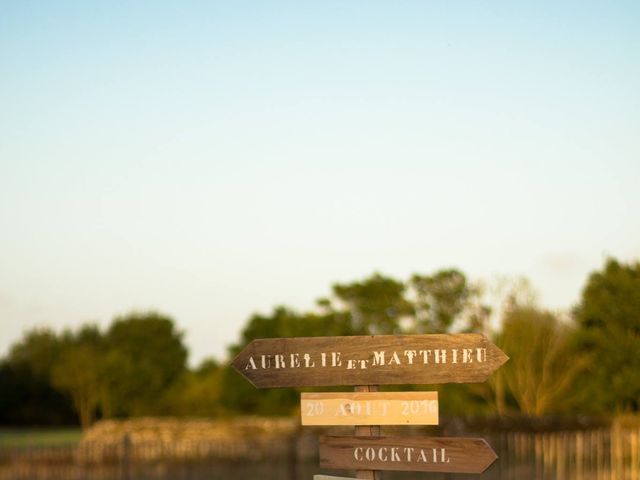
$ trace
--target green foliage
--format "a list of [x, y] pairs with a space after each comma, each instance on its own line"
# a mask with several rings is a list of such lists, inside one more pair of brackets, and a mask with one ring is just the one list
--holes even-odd
[[571, 348], [571, 329], [550, 312], [530, 306], [524, 307], [514, 305], [506, 311], [501, 334], [497, 337], [496, 342], [511, 359], [495, 374], [503, 377], [521, 412], [528, 416], [567, 412], [573, 405], [575, 388], [575, 384], [580, 375], [585, 373], [589, 364], [586, 356], [577, 354]]
[[[414, 274], [409, 282], [415, 293], [416, 299], [414, 307], [415, 312], [414, 333], [445, 333], [451, 331], [454, 323], [471, 304], [472, 298], [478, 294], [478, 290], [469, 284], [465, 275], [457, 269], [440, 270], [431, 276]], [[484, 309], [473, 313], [473, 319], [466, 328], [474, 330], [483, 328], [485, 318], [488, 314], [488, 310]]]
[[264, 315], [256, 314], [252, 315], [240, 334], [241, 342], [231, 347], [230, 351], [232, 355], [236, 354], [253, 339], [264, 338], [310, 336], [349, 335], [354, 333], [348, 313], [329, 310], [320, 314], [312, 312], [300, 314], [284, 306], [277, 306], [270, 315]]
[[69, 398], [51, 385], [51, 369], [59, 357], [63, 347], [62, 340], [50, 329], [35, 329], [26, 333], [23, 339], [12, 347], [7, 358], [0, 363], [0, 425], [61, 425], [73, 422], [74, 418], [73, 407]]
[[119, 416], [132, 416], [156, 414], [156, 401], [186, 370], [187, 351], [182, 341], [182, 333], [176, 331], [172, 319], [154, 312], [140, 314], [135, 313], [116, 319], [106, 333], [105, 338], [109, 354], [102, 375], [105, 382], [113, 388], [105, 388], [106, 395], [111, 397], [102, 399], [109, 404], [109, 410]]
[[52, 330], [45, 328], [38, 328], [27, 332], [23, 340], [12, 346], [9, 354], [8, 361], [10, 364], [23, 366], [28, 369], [33, 376], [40, 379], [47, 380], [50, 378], [52, 367], [59, 357], [64, 346], [63, 341]]
[[353, 331], [372, 334], [389, 334], [401, 332], [400, 319], [404, 316], [411, 315], [413, 311], [412, 304], [405, 298], [406, 285], [402, 282], [376, 273], [370, 277], [360, 282], [354, 282], [347, 284], [334, 284], [333, 289], [333, 294], [344, 305], [351, 316]]
[[609, 258], [602, 272], [592, 272], [582, 293], [582, 300], [576, 311], [576, 317], [583, 328], [590, 329], [615, 328], [636, 336], [640, 335], [640, 262], [626, 265]]
[[221, 394], [223, 369], [213, 360], [205, 360], [198, 368], [192, 371], [186, 371], [165, 393], [160, 402], [162, 414], [171, 416], [194, 417], [214, 417], [221, 414]]
[[221, 373], [221, 407], [225, 413], [255, 414], [262, 415], [289, 415], [298, 407], [299, 399], [299, 393], [296, 389], [285, 388], [258, 390], [243, 378], [229, 366], [225, 366]]
[[584, 394], [584, 405], [594, 411], [629, 411], [638, 412], [640, 408], [640, 331], [640, 263], [624, 264], [610, 258], [602, 270], [591, 274], [583, 291], [581, 301], [575, 311], [575, 317], [580, 327], [576, 340], [577, 351], [590, 353], [594, 357], [593, 367], [589, 375], [583, 378], [580, 386]]
[[88, 345], [80, 343], [81, 344], [65, 349], [55, 364], [52, 371], [52, 384], [57, 388], [70, 394], [75, 408], [78, 413], [82, 428], [88, 428], [92, 423], [99, 403], [100, 387], [99, 373], [100, 365], [100, 352]]
[[[257, 390], [227, 364], [208, 359], [192, 371], [186, 367], [187, 351], [172, 319], [156, 312], [130, 314], [115, 319], [105, 332], [93, 324], [58, 334], [45, 328], [28, 331], [0, 364], [0, 424], [62, 424], [72, 422], [74, 409], [84, 427], [97, 418], [151, 415], [193, 416], [226, 416], [236, 414], [288, 415], [299, 408], [299, 391], [292, 389]], [[507, 413], [515, 410], [532, 415], [576, 411], [596, 413], [640, 409], [640, 282], [640, 263], [626, 265], [610, 259], [603, 270], [590, 275], [575, 315], [577, 329], [560, 321], [556, 315], [541, 309], [529, 300], [528, 289], [516, 288], [502, 305], [503, 327], [494, 340], [512, 358], [484, 384], [437, 386], [444, 400], [443, 415]], [[329, 295], [318, 300], [315, 310], [302, 312], [278, 305], [270, 314], [252, 314], [240, 333], [238, 342], [228, 349], [231, 358], [255, 338], [411, 333], [487, 332], [490, 309], [482, 303], [481, 291], [457, 269], [445, 269], [429, 275], [416, 274], [405, 282], [377, 273], [358, 281], [333, 284]], [[405, 386], [417, 390], [424, 386]]]
[[182, 334], [176, 331], [172, 319], [153, 312], [141, 314], [135, 313], [116, 319], [104, 335], [96, 325], [84, 325], [76, 331], [67, 330], [58, 335], [48, 329], [38, 329], [28, 332], [22, 341], [13, 346], [9, 356], [0, 366], [0, 421], [4, 424], [60, 424], [72, 422], [72, 411], [75, 410], [83, 427], [88, 427], [97, 415], [105, 417], [155, 414], [163, 408], [159, 400], [186, 371], [187, 351], [182, 342]]
[[117, 349], [109, 349], [104, 352], [99, 366], [100, 384], [100, 410], [103, 418], [122, 417], [128, 416], [127, 407], [131, 400], [135, 396], [138, 382], [127, 381], [137, 373], [134, 360], [123, 352]]

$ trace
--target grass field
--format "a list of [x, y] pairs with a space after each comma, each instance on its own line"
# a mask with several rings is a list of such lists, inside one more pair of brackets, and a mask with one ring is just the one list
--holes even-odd
[[82, 434], [81, 428], [57, 428], [53, 429], [41, 428], [6, 429], [0, 427], [0, 447], [9, 448], [40, 447], [67, 446], [74, 446], [79, 442]]

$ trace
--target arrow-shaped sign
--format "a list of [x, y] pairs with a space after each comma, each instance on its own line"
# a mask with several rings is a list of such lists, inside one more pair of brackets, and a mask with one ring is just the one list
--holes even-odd
[[283, 338], [254, 340], [238, 354], [232, 363], [233, 367], [258, 388], [314, 386], [409, 384], [473, 383], [482, 382], [509, 358], [485, 337], [479, 334], [433, 334], [429, 335], [401, 335]]
[[357, 480], [356, 478], [352, 477], [341, 477], [331, 476], [318, 474], [313, 476], [313, 480]]
[[497, 455], [484, 439], [475, 438], [365, 437], [325, 436], [320, 438], [320, 464], [321, 468], [417, 471], [461, 473], [482, 473], [497, 459]]
[[340, 477], [324, 475], [319, 474], [313, 476], [313, 480], [357, 480], [356, 478], [350, 477]]

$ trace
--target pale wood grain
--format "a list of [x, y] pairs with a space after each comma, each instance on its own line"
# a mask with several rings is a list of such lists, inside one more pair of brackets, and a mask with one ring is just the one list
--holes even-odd
[[438, 392], [371, 392], [361, 393], [339, 392], [329, 393], [301, 393], [301, 425], [438, 425]]
[[323, 475], [314, 475], [312, 480], [358, 480], [354, 477], [342, 477]]

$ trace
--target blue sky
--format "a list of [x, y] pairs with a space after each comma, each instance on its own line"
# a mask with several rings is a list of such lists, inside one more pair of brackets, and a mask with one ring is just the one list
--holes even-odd
[[33, 325], [73, 326], [89, 320], [105, 325], [117, 314], [152, 308], [174, 315], [196, 361], [208, 355], [222, 356], [250, 314], [282, 303], [305, 309], [334, 282], [359, 279], [377, 270], [398, 277], [455, 265], [474, 279], [490, 279], [498, 275], [526, 275], [539, 291], [542, 305], [568, 309], [576, 302], [588, 272], [600, 266], [607, 254], [629, 261], [640, 257], [640, 88], [640, 8], [636, 2], [421, 2], [15, 2], [0, 6], [0, 354]]

